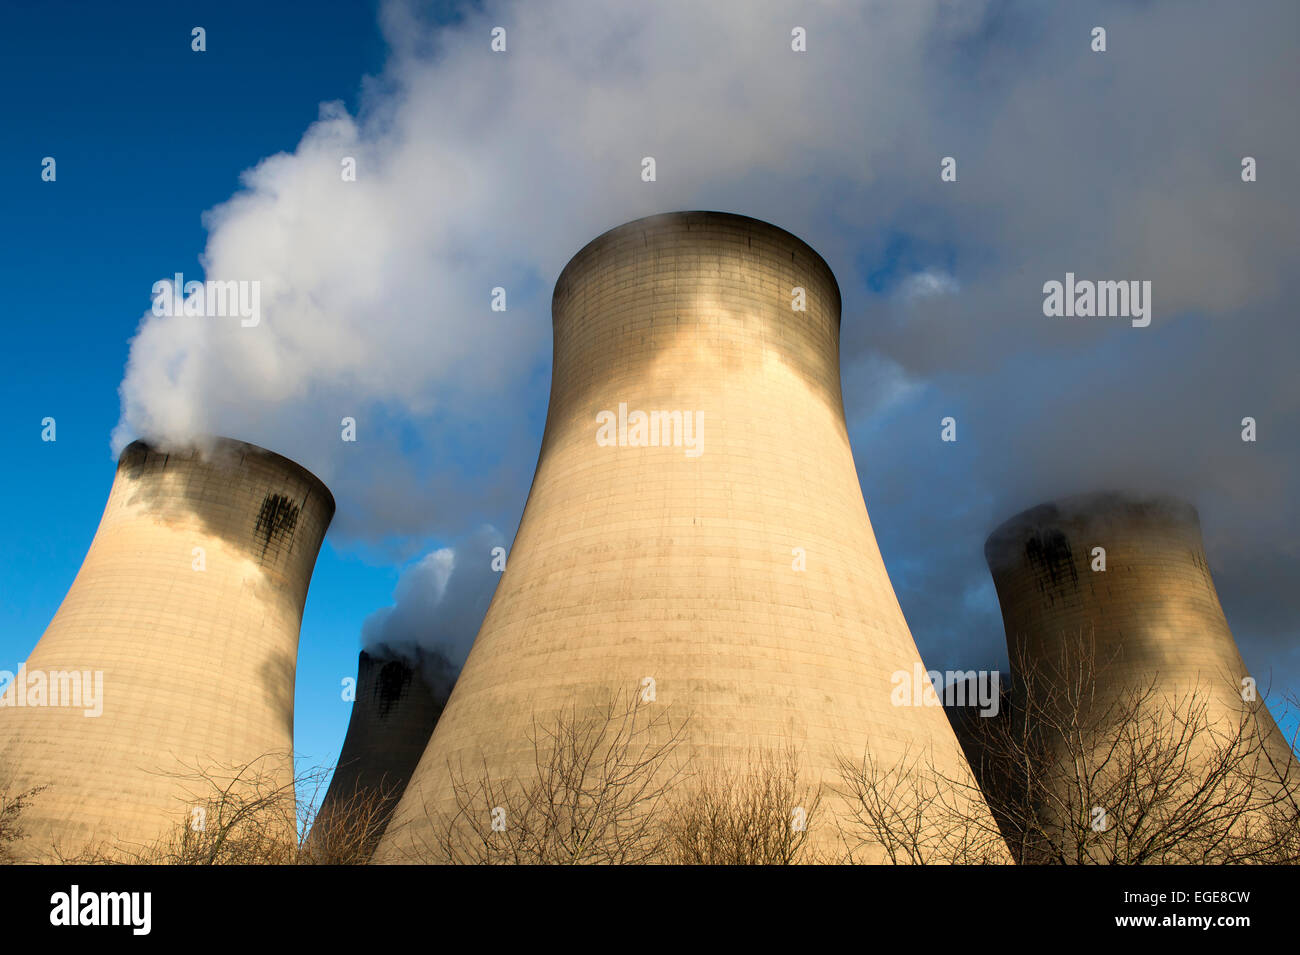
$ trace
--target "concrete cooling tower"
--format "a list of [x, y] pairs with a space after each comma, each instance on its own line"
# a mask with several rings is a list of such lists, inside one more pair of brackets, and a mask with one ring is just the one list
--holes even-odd
[[[56, 615], [6, 693], [0, 710], [0, 773], [12, 792], [45, 786], [21, 820], [27, 835], [18, 852], [28, 860], [49, 859], [53, 846], [66, 856], [91, 850], [129, 856], [173, 834], [211, 789], [186, 775], [254, 764], [266, 783], [291, 786], [294, 679], [301, 617], [315, 560], [336, 506], [328, 489], [306, 470], [284, 457], [241, 442], [216, 438], [206, 450], [161, 451], [139, 441], [123, 450], [105, 511], [84, 562]], [[40, 685], [49, 687], [43, 702], [35, 695]]]
[[[837, 757], [860, 761], [867, 750], [883, 764], [926, 753], [952, 777], [970, 776], [941, 706], [893, 705], [896, 673], [909, 679], [921, 662], [883, 563], [863, 500], [846, 428], [839, 373], [840, 292], [831, 270], [812, 248], [780, 228], [747, 217], [711, 212], [681, 212], [636, 220], [601, 235], [579, 251], [559, 276], [553, 295], [554, 364], [549, 409], [536, 473], [507, 566], [453, 694], [375, 858], [381, 862], [429, 858], [439, 821], [458, 811], [452, 780], [525, 780], [537, 774], [533, 741], [559, 713], [637, 692], [641, 705], [688, 720], [680, 760], [694, 774], [743, 771], [758, 754], [795, 750], [801, 762], [800, 783], [838, 785]], [[818, 849], [830, 850], [840, 805], [827, 796], [809, 830]]]
[[[985, 552], [1001, 604], [1013, 668], [1039, 663], [1046, 674], [1054, 669], [1068, 638], [1084, 636], [1096, 660], [1098, 692], [1106, 697], [1158, 680], [1162, 693], [1191, 693], [1199, 687], [1232, 715], [1240, 712], [1242, 680], [1249, 675], [1224, 616], [1206, 559], [1196, 509], [1181, 500], [1161, 496], [1134, 497], [1118, 493], [1099, 493], [1072, 497], [1025, 511], [998, 527], [986, 542]], [[1092, 570], [1094, 562], [1104, 555], [1105, 570]]]
[[1168, 712], [1171, 707], [1205, 706], [1204, 719], [1221, 732], [1234, 732], [1245, 722], [1262, 759], [1255, 770], [1266, 776], [1289, 773], [1293, 757], [1288, 744], [1264, 705], [1243, 701], [1243, 679], [1249, 676], [1222, 610], [1208, 566], [1196, 510], [1184, 501], [1162, 496], [1137, 497], [1116, 493], [1098, 493], [1072, 497], [1035, 507], [1006, 521], [988, 538], [985, 551], [1003, 613], [1018, 709], [1029, 695], [1042, 700], [1064, 692], [1072, 680], [1082, 678], [1091, 685], [1085, 693], [1081, 712], [1105, 713], [1103, 707], [1132, 705], [1136, 695], [1153, 690], [1143, 712]]
[[329, 834], [335, 826], [347, 827], [349, 818], [366, 817], [364, 856], [371, 854], [425, 749], [446, 701], [447, 689], [435, 690], [422, 674], [419, 662], [360, 652], [352, 714], [334, 776], [319, 811], [312, 835], [315, 840], [318, 831]]

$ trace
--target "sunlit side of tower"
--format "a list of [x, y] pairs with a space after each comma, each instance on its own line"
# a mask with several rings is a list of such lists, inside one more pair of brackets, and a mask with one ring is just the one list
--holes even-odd
[[[867, 515], [846, 428], [839, 375], [840, 294], [833, 273], [813, 249], [787, 232], [751, 218], [712, 212], [682, 212], [636, 220], [601, 235], [573, 257], [557, 281], [553, 297], [554, 365], [548, 416], [535, 477], [508, 565], [453, 694], [397, 812], [376, 858], [387, 862], [416, 857], [437, 838], [428, 820], [456, 810], [450, 775], [526, 778], [534, 769], [533, 735], [560, 711], [653, 686], [652, 706], [689, 719], [683, 762], [696, 774], [744, 769], [758, 753], [797, 751], [803, 780], [812, 785], [836, 783], [838, 756], [860, 760], [867, 749], [884, 764], [925, 752], [956, 779], [969, 772], [941, 708], [892, 705], [893, 675], [913, 672], [920, 658], [893, 591]], [[829, 850], [829, 820], [841, 807], [830, 797], [816, 844]]]
[[[21, 819], [26, 835], [19, 852], [27, 859], [48, 859], [53, 848], [66, 855], [96, 850], [129, 858], [189, 823], [211, 788], [196, 776], [218, 776], [251, 764], [265, 786], [293, 786], [292, 744], [294, 680], [301, 617], [314, 564], [335, 507], [331, 493], [318, 479], [287, 458], [238, 441], [214, 438], [198, 450], [162, 451], [139, 441], [124, 449], [99, 529], [65, 599], [0, 706], [0, 770], [12, 793], [45, 786]], [[33, 679], [60, 686], [60, 705], [33, 705]], [[103, 679], [98, 715], [86, 715], [84, 691]], [[75, 699], [74, 679], [83, 682], [82, 699]]]

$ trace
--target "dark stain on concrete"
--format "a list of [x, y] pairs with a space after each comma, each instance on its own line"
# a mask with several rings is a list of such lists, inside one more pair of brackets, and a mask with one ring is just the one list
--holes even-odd
[[1025, 556], [1030, 566], [1034, 568], [1041, 582], [1055, 590], [1063, 589], [1068, 577], [1071, 588], [1078, 588], [1078, 577], [1069, 540], [1060, 530], [1044, 529], [1034, 533], [1025, 541]]
[[263, 555], [271, 543], [277, 539], [291, 539], [299, 517], [299, 506], [290, 499], [278, 494], [268, 494], [262, 503], [255, 527], [255, 534], [263, 539]]

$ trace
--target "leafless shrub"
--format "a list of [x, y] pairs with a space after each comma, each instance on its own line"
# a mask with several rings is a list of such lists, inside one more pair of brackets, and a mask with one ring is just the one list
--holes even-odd
[[21, 817], [31, 803], [46, 787], [42, 786], [30, 788], [21, 792], [13, 793], [7, 784], [0, 788], [0, 864], [9, 864], [16, 860], [15, 845], [26, 836], [21, 823]]
[[[976, 719], [960, 724], [971, 765], [1016, 862], [1053, 864], [1292, 863], [1300, 860], [1299, 772], [1287, 741], [1267, 738], [1258, 703], [1230, 706], [1239, 690], [1202, 685], [1169, 694], [1156, 681], [1113, 688], [1101, 677], [1112, 661], [1100, 659], [1091, 640], [1080, 637], [1064, 642], [1058, 659], [1012, 661], [1017, 680], [1010, 701], [996, 719]], [[868, 757], [861, 765], [841, 766], [854, 817], [845, 841], [851, 852], [876, 844], [889, 862], [981, 861], [989, 833], [982, 816], [962, 807], [979, 805], [960, 798], [965, 782], [945, 777], [926, 761], [914, 760], [884, 770]]]
[[349, 795], [336, 794], [327, 807], [322, 807], [315, 792], [300, 811], [300, 830], [303, 834], [296, 860], [297, 864], [330, 865], [359, 865], [368, 863], [388, 826], [395, 803], [402, 793], [397, 787], [388, 787], [381, 784], [376, 788], [359, 787]]
[[414, 848], [415, 860], [465, 864], [632, 864], [661, 860], [667, 843], [660, 816], [682, 771], [672, 758], [684, 735], [684, 722], [674, 725], [666, 708], [657, 708], [620, 695], [604, 703], [566, 709], [548, 723], [534, 721], [529, 737], [533, 751], [533, 769], [522, 778], [494, 779], [485, 765], [478, 775], [450, 769], [455, 808], [449, 814], [427, 807], [426, 816], [434, 835]]
[[1065, 641], [1058, 660], [1017, 662], [1018, 683], [1011, 715], [987, 740], [998, 761], [1015, 765], [1022, 784], [1000, 808], [1017, 839], [1021, 861], [1079, 864], [1215, 863], [1286, 862], [1297, 859], [1280, 836], [1300, 820], [1296, 813], [1297, 776], [1294, 757], [1286, 742], [1265, 737], [1271, 718], [1260, 719], [1263, 702], [1245, 703], [1234, 680], [1219, 688], [1208, 682], [1166, 693], [1157, 678], [1107, 691], [1103, 674], [1111, 663], [1100, 659], [1092, 641], [1081, 636]]
[[678, 864], [735, 865], [787, 865], [816, 862], [808, 843], [808, 834], [817, 817], [821, 799], [821, 788], [800, 784], [798, 755], [790, 748], [777, 757], [766, 752], [751, 760], [744, 770], [719, 771], [694, 777], [672, 800], [665, 822], [667, 831], [666, 860]]
[[298, 826], [295, 779], [284, 779], [284, 754], [268, 754], [244, 765], [198, 765], [167, 775], [178, 780], [186, 790], [183, 800], [187, 809], [186, 818], [159, 842], [135, 853], [133, 861], [149, 864], [214, 865], [288, 864], [296, 860]]
[[229, 865], [346, 865], [367, 863], [379, 838], [391, 806], [367, 790], [335, 804], [335, 810], [322, 817], [316, 812], [330, 772], [329, 767], [313, 767], [286, 781], [283, 754], [269, 754], [242, 765], [195, 765], [163, 775], [176, 780], [183, 793], [177, 821], [161, 838], [147, 845], [134, 846], [102, 841], [70, 853], [55, 847], [51, 854], [58, 862], [70, 864]]
[[973, 778], [955, 779], [937, 769], [929, 757], [908, 751], [900, 759], [886, 763], [868, 749], [859, 760], [841, 757], [838, 764], [840, 784], [837, 791], [847, 805], [847, 815], [839, 821], [839, 834], [846, 863], [930, 864], [993, 864], [1007, 862], [1005, 842], [993, 819], [982, 810], [985, 804]]

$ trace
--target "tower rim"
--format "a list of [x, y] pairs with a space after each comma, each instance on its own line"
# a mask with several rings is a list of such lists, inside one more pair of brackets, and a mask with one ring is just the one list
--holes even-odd
[[168, 443], [156, 439], [138, 438], [129, 443], [118, 456], [118, 468], [122, 466], [132, 452], [142, 452], [149, 454], [197, 453], [201, 456], [209, 453], [252, 455], [268, 458], [278, 466], [305, 479], [308, 484], [321, 494], [328, 506], [328, 514], [331, 519], [336, 511], [336, 501], [328, 486], [315, 474], [299, 463], [283, 455], [253, 443], [218, 434], [203, 434], [187, 441]]
[[598, 254], [601, 248], [623, 235], [654, 225], [667, 224], [674, 221], [685, 224], [688, 232], [691, 220], [703, 222], [727, 222], [770, 233], [800, 248], [821, 269], [835, 296], [834, 312], [837, 327], [842, 324], [842, 293], [834, 271], [818, 251], [808, 242], [796, 234], [773, 223], [751, 216], [717, 210], [695, 209], [684, 209], [648, 215], [613, 226], [586, 243], [570, 258], [556, 279], [552, 299], [552, 309], [571, 274], [592, 256]]
[[1200, 530], [1199, 514], [1193, 503], [1179, 496], [1163, 492], [1127, 491], [1111, 488], [1054, 498], [1019, 512], [1001, 522], [987, 537], [984, 546], [985, 559], [990, 569], [996, 570], [1017, 559], [1016, 554], [1026, 532], [1038, 532], [1057, 527], [1063, 522], [1081, 518], [1091, 522], [1162, 513], [1170, 523]]

